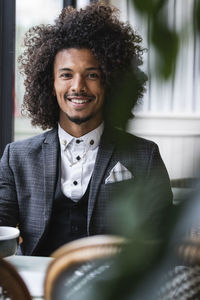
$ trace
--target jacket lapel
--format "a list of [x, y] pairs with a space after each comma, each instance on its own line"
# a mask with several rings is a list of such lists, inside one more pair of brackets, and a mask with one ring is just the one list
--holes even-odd
[[96, 199], [97, 199], [99, 189], [107, 167], [110, 160], [115, 147], [116, 142], [115, 141], [115, 136], [110, 130], [108, 134], [106, 129], [105, 129], [101, 139], [97, 156], [93, 173], [90, 186], [90, 190], [88, 202], [88, 209], [87, 226], [88, 236], [89, 234], [89, 228], [92, 215]]
[[44, 185], [45, 207], [45, 224], [46, 226], [50, 216], [53, 202], [56, 184], [57, 172], [57, 162], [59, 146], [58, 140], [57, 129], [48, 132], [43, 144], [43, 155]]

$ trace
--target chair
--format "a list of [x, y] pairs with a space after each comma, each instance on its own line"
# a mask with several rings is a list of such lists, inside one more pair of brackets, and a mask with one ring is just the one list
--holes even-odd
[[0, 299], [13, 300], [30, 300], [32, 299], [26, 286], [23, 280], [16, 270], [10, 263], [5, 260], [1, 258], [0, 259]]
[[174, 204], [178, 204], [183, 202], [185, 200], [190, 199], [192, 194], [195, 190], [199, 182], [199, 178], [198, 178], [192, 177], [194, 178], [183, 178], [171, 179], [171, 185], [174, 197], [173, 202]]
[[196, 187], [197, 183], [198, 185], [199, 179], [200, 178], [189, 177], [191, 178], [181, 178], [171, 179], [171, 184], [172, 188], [192, 188]]
[[101, 279], [105, 277], [114, 257], [115, 257], [117, 253], [120, 253], [126, 241], [121, 237], [103, 235], [93, 236], [80, 239], [62, 246], [51, 255], [54, 259], [47, 270], [44, 287], [45, 300], [82, 299], [87, 299], [85, 295], [88, 291], [88, 287], [93, 285], [96, 279]]

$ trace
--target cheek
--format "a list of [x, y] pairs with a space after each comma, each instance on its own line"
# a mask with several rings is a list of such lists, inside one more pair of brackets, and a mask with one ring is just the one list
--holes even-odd
[[95, 90], [95, 94], [100, 98], [103, 98], [104, 96], [104, 89], [100, 86], [96, 87], [95, 86], [94, 92]]
[[54, 83], [54, 91], [55, 89], [56, 93], [60, 93], [64, 92], [69, 89], [69, 83], [66, 81], [62, 80], [58, 81], [60, 80], [55, 80]]
[[67, 90], [68, 89], [59, 87], [58, 89], [58, 87], [55, 89], [56, 97], [62, 99], [67, 92]]

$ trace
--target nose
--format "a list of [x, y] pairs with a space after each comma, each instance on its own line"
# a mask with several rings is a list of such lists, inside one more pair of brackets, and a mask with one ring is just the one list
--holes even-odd
[[76, 77], [75, 75], [72, 81], [71, 90], [71, 91], [75, 93], [81, 93], [86, 92], [86, 87], [84, 78], [80, 75], [76, 75]]

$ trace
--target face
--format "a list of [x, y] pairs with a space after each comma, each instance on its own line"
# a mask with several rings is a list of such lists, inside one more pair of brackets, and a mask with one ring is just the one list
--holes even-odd
[[71, 48], [69, 49], [65, 49], [57, 53], [54, 64], [54, 89], [60, 109], [60, 120], [61, 127], [66, 128], [70, 125], [71, 122], [79, 125], [86, 124], [91, 131], [100, 124], [102, 120], [102, 112], [104, 96], [104, 89], [101, 82], [101, 74], [98, 61], [97, 60], [89, 49], [79, 49]]

